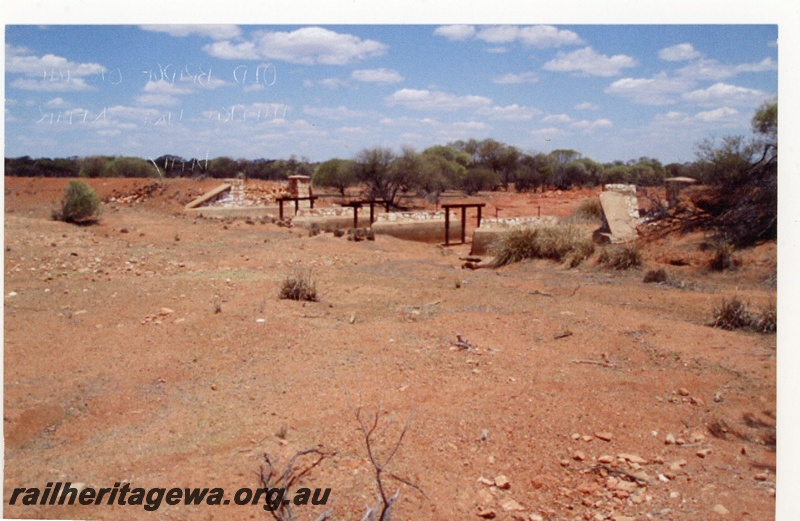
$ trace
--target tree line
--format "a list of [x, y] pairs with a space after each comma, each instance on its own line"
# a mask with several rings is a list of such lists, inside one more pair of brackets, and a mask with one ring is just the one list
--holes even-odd
[[352, 187], [364, 187], [370, 196], [396, 205], [399, 197], [411, 193], [436, 202], [444, 191], [455, 190], [471, 195], [478, 192], [512, 188], [520, 192], [622, 183], [649, 186], [661, 185], [667, 177], [686, 176], [719, 188], [718, 195], [705, 210], [738, 223], [746, 211], [731, 212], [731, 208], [743, 208], [741, 201], [759, 205], [761, 218], [755, 220], [770, 233], [776, 229], [777, 183], [777, 101], [763, 104], [752, 117], [753, 137], [729, 136], [719, 141], [708, 139], [697, 144], [696, 161], [663, 165], [657, 158], [643, 157], [627, 161], [598, 162], [573, 149], [560, 149], [547, 153], [525, 153], [518, 148], [493, 139], [456, 141], [418, 151], [406, 146], [399, 151], [379, 146], [364, 149], [350, 159], [336, 158], [315, 164], [304, 158], [246, 160], [220, 157], [212, 159], [184, 158], [174, 155], [165, 155], [150, 160], [134, 157], [99, 156], [33, 159], [27, 156], [5, 159], [5, 176], [86, 177], [138, 177], [246, 178], [281, 181], [292, 175], [310, 175], [315, 185], [335, 189], [344, 197]]

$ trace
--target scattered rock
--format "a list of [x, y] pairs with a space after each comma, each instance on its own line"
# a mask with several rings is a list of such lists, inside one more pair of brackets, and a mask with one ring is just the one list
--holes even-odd
[[612, 438], [612, 434], [609, 432], [603, 431], [601, 432], [596, 432], [594, 436], [606, 442], [610, 442]]
[[711, 454], [712, 450], [709, 448], [704, 448], [706, 449], [701, 449], [696, 452], [696, 455], [701, 458], [704, 458], [710, 454]]
[[685, 397], [690, 395], [690, 393], [687, 389], [682, 387], [678, 389], [678, 392], [680, 395]]
[[495, 479], [494, 483], [499, 489], [506, 490], [511, 488], [511, 487], [510, 483], [505, 475], [498, 475]]
[[479, 507], [478, 510], [478, 516], [485, 519], [494, 519], [497, 515], [495, 510], [490, 508]]
[[722, 515], [726, 515], [730, 512], [723, 505], [719, 504], [718, 504], [714, 506], [712, 510], [716, 513]]
[[602, 456], [598, 457], [598, 462], [605, 464], [609, 464], [614, 462], [615, 458], [613, 456], [609, 455], [600, 455]]
[[577, 461], [583, 461], [587, 458], [586, 457], [585, 453], [581, 451], [575, 451], [571, 457]]
[[482, 476], [480, 476], [477, 480], [478, 483], [489, 486], [494, 486], [495, 482], [489, 479]]
[[526, 509], [514, 499], [508, 498], [500, 502], [500, 506], [503, 511], [507, 512], [518, 511], [522, 511]]
[[648, 464], [648, 461], [635, 454], [621, 453], [617, 455], [618, 458], [623, 459], [631, 463], [635, 463], [640, 465], [644, 465]]
[[666, 435], [665, 442], [666, 445], [671, 445], [676, 443], [676, 439], [674, 435], [675, 434], [669, 433]]

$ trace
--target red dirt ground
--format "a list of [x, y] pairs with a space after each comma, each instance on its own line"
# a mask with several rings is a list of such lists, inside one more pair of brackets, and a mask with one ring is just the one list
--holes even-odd
[[[742, 265], [734, 271], [708, 272], [703, 233], [672, 235], [645, 243], [642, 268], [618, 272], [603, 268], [592, 258], [573, 270], [549, 261], [524, 262], [499, 269], [464, 270], [460, 267], [470, 245], [447, 248], [383, 237], [361, 243], [262, 222], [197, 220], [181, 213], [182, 205], [219, 182], [168, 180], [158, 195], [138, 204], [107, 203], [99, 225], [78, 227], [49, 219], [67, 180], [5, 178], [5, 340], [4, 403], [6, 503], [15, 487], [44, 487], [47, 482], [69, 481], [97, 488], [128, 481], [134, 487], [223, 487], [230, 498], [238, 487], [257, 487], [260, 458], [267, 451], [284, 464], [296, 451], [321, 445], [336, 453], [307, 475], [303, 484], [333, 489], [327, 506], [337, 519], [359, 519], [376, 500], [374, 473], [354, 410], [360, 403], [367, 414], [382, 409], [374, 448], [384, 457], [410, 417], [405, 437], [388, 469], [421, 489], [386, 478], [390, 492], [401, 489], [393, 519], [473, 519], [626, 520], [773, 519], [775, 504], [776, 336], [707, 327], [720, 299], [736, 295], [757, 307], [775, 302], [777, 245], [771, 243], [738, 253]], [[145, 519], [269, 519], [261, 506], [167, 506], [152, 514], [137, 506], [6, 506], [3, 515], [22, 518]], [[581, 201], [597, 194], [589, 190], [549, 194], [484, 193], [488, 216], [536, 215], [569, 216]], [[312, 269], [321, 300], [303, 303], [278, 299], [281, 281], [299, 267]], [[103, 198], [144, 186], [149, 180], [89, 180]], [[669, 283], [643, 284], [644, 271], [665, 267]], [[316, 519], [321, 507], [296, 508], [299, 519]], [[469, 351], [455, 347], [458, 334], [474, 347]]]

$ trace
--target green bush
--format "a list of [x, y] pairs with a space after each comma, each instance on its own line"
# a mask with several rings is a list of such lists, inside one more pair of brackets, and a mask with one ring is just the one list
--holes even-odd
[[280, 293], [280, 298], [285, 299], [316, 302], [318, 299], [316, 284], [309, 271], [298, 270], [292, 275], [288, 276], [283, 280]]
[[641, 255], [638, 247], [634, 244], [627, 244], [623, 245], [616, 245], [604, 247], [598, 258], [598, 262], [603, 265], [618, 270], [625, 270], [641, 265]]
[[570, 267], [575, 267], [592, 254], [595, 249], [590, 237], [577, 227], [570, 225], [555, 225], [535, 228], [512, 230], [504, 234], [491, 248], [497, 266], [501, 266], [527, 259], [549, 259], [561, 262], [568, 261]]
[[90, 223], [96, 221], [99, 217], [101, 213], [101, 203], [100, 199], [91, 187], [79, 181], [69, 181], [69, 183], [59, 209], [54, 210], [52, 214], [53, 219], [71, 223]]

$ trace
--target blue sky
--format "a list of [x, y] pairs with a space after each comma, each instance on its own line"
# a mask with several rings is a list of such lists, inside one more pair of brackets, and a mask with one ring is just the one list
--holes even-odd
[[750, 133], [750, 118], [761, 103], [778, 98], [778, 25], [487, 25], [157, 25], [7, 25], [5, 32], [5, 156], [48, 157], [102, 154], [153, 157], [168, 153], [186, 157], [287, 158], [292, 154], [315, 161], [351, 156], [371, 145], [423, 148], [460, 139], [494, 138], [530, 153], [569, 147], [601, 162], [651, 156], [665, 163], [693, 161], [696, 144], [705, 137]]

